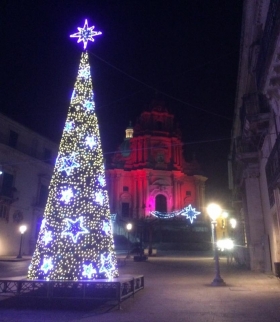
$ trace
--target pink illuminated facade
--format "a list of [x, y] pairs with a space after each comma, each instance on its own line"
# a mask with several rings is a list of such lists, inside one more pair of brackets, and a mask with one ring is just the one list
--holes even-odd
[[141, 116], [134, 127], [130, 126], [126, 129], [126, 137], [113, 157], [111, 163], [106, 170], [111, 211], [124, 219], [139, 219], [149, 216], [151, 211], [170, 212], [182, 209], [190, 204], [202, 213], [197, 220], [204, 221], [205, 182], [207, 178], [201, 174], [199, 164], [194, 160], [191, 162], [186, 162], [183, 156], [183, 144], [181, 140], [180, 130], [174, 126], [174, 116], [168, 112], [164, 102], [159, 100], [154, 100], [151, 104], [149, 110], [142, 112]]

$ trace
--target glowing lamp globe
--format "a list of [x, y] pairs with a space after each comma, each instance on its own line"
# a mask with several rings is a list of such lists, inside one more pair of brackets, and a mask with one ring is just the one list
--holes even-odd
[[217, 219], [221, 214], [222, 210], [220, 206], [216, 204], [213, 203], [213, 204], [208, 205], [207, 210], [207, 212], [209, 216], [212, 220], [212, 221], [216, 221]]
[[27, 229], [27, 226], [25, 225], [21, 225], [19, 228], [20, 233], [23, 234], [24, 234]]

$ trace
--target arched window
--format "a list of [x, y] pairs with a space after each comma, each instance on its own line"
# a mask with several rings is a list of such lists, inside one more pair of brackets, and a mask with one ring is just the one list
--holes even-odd
[[160, 194], [156, 196], [156, 209], [154, 210], [162, 212], [167, 212], [167, 201], [165, 196], [161, 194]]

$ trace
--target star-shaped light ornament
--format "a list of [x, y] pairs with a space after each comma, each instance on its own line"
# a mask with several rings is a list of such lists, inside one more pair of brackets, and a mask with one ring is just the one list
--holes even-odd
[[185, 207], [184, 211], [180, 214], [183, 216], [186, 216], [187, 219], [190, 219], [190, 222], [193, 223], [193, 220], [196, 219], [196, 216], [202, 213], [197, 211], [196, 211], [194, 207], [193, 209], [191, 205], [190, 205], [186, 207]]
[[83, 106], [88, 112], [94, 110], [95, 105], [94, 102], [87, 100], [83, 105]]
[[78, 219], [74, 220], [72, 220], [68, 218], [65, 219], [67, 223], [67, 227], [66, 228], [62, 233], [62, 235], [69, 235], [72, 239], [74, 243], [76, 243], [80, 235], [89, 233], [89, 232], [83, 225], [83, 217], [79, 217]]
[[88, 278], [88, 279], [92, 278], [92, 275], [95, 275], [97, 272], [95, 268], [93, 266], [91, 262], [89, 265], [84, 264], [83, 266], [83, 270], [82, 275]]
[[43, 270], [45, 274], [50, 270], [53, 268], [52, 259], [53, 258], [47, 258], [49, 259], [44, 258], [42, 266], [41, 265], [41, 270]]
[[111, 253], [106, 257], [105, 255], [101, 254], [101, 266], [99, 270], [99, 273], [105, 273], [106, 277], [110, 279], [112, 279], [114, 273], [112, 272], [116, 269], [115, 268], [112, 262], [112, 255]]
[[65, 128], [63, 129], [67, 132], [70, 132], [74, 127], [74, 122], [73, 121], [69, 121], [65, 123]]
[[88, 136], [86, 139], [86, 143], [91, 149], [97, 145], [96, 138], [92, 136], [93, 137]]
[[110, 235], [111, 229], [111, 223], [107, 221], [108, 222], [104, 221], [103, 220], [103, 225], [102, 229], [105, 233], [105, 235]]
[[67, 204], [72, 200], [70, 199], [74, 197], [74, 196], [73, 192], [71, 188], [67, 188], [69, 189], [63, 190], [61, 191], [61, 195], [62, 195], [60, 199], [62, 201], [66, 203]]
[[43, 236], [42, 240], [44, 241], [45, 245], [46, 245], [51, 241], [53, 240], [52, 233], [52, 231], [46, 231]]
[[106, 184], [104, 176], [100, 175], [99, 175], [98, 179], [99, 183], [103, 188]]
[[98, 191], [100, 192], [96, 192], [95, 195], [95, 201], [100, 204], [103, 205], [104, 201], [104, 197], [105, 198], [102, 192]]
[[63, 163], [59, 166], [58, 171], [65, 171], [67, 175], [70, 175], [72, 171], [75, 168], [77, 168], [81, 165], [75, 160], [78, 153], [73, 152], [69, 155], [71, 156], [61, 157], [59, 161], [60, 161]]
[[89, 78], [90, 74], [90, 70], [89, 66], [88, 66], [84, 68], [79, 70], [78, 73], [78, 77], [85, 78], [85, 79]]
[[84, 49], [86, 49], [88, 41], [90, 41], [94, 42], [94, 37], [103, 33], [99, 31], [94, 31], [95, 26], [89, 27], [88, 26], [88, 22], [86, 18], [83, 28], [79, 27], [77, 28], [78, 30], [78, 32], [71, 35], [69, 36], [72, 38], [78, 38], [77, 42], [79, 43], [82, 41], [83, 41], [84, 47]]

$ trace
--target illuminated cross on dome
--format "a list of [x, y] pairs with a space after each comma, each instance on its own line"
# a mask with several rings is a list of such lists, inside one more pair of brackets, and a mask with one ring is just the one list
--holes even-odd
[[84, 49], [86, 49], [88, 41], [90, 41], [94, 42], [94, 36], [100, 35], [103, 33], [99, 31], [93, 31], [93, 30], [95, 27], [96, 26], [88, 27], [88, 22], [86, 18], [83, 28], [79, 27], [77, 28], [79, 32], [70, 35], [70, 37], [75, 38], [79, 38], [77, 41], [78, 43], [82, 41], [83, 41], [84, 47]]
[[79, 219], [73, 220], [72, 220], [68, 218], [64, 219], [67, 221], [67, 225], [66, 229], [61, 233], [64, 235], [70, 235], [70, 236], [75, 244], [76, 243], [79, 236], [80, 235], [89, 233], [89, 232], [82, 224], [82, 217], [77, 218]]

